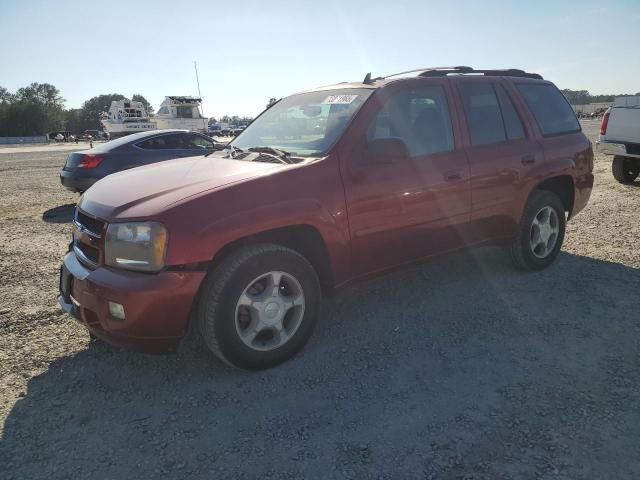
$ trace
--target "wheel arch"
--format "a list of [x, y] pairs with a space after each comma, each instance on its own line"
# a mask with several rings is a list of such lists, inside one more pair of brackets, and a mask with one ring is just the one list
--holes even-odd
[[323, 237], [316, 227], [308, 224], [295, 224], [263, 231], [240, 237], [226, 244], [219, 249], [209, 263], [210, 271], [215, 268], [229, 255], [247, 246], [262, 243], [272, 243], [292, 249], [306, 258], [311, 264], [318, 275], [323, 295], [328, 296], [332, 294], [334, 283], [334, 273], [332, 269], [329, 252]]
[[567, 174], [563, 174], [547, 178], [536, 184], [531, 190], [528, 197], [535, 191], [544, 190], [552, 192], [559, 197], [564, 206], [565, 211], [568, 212], [569, 218], [571, 218], [574, 206], [575, 192], [574, 180], [572, 176]]

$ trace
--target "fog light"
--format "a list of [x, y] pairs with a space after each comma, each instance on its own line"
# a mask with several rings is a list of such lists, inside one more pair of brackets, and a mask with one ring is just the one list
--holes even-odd
[[108, 303], [109, 307], [109, 311], [110, 315], [118, 319], [124, 320], [125, 318], [125, 314], [123, 305], [113, 302], [109, 301]]

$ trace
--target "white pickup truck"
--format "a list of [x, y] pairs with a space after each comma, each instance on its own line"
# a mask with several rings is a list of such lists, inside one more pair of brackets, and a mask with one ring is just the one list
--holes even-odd
[[640, 174], [640, 96], [631, 96], [629, 97], [617, 97], [612, 105], [603, 116], [600, 128], [600, 136], [597, 145], [598, 151], [613, 156], [612, 172], [616, 180], [621, 183], [632, 183]]

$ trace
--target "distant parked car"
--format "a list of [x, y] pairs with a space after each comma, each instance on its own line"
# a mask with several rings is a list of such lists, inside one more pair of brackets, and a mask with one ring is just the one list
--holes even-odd
[[71, 153], [68, 157], [64, 166], [60, 173], [60, 179], [63, 186], [74, 192], [84, 192], [97, 181], [110, 174], [135, 167], [181, 157], [188, 157], [206, 154], [222, 147], [210, 137], [202, 134], [185, 130], [157, 130], [134, 134], [104, 143], [92, 149]]
[[232, 128], [228, 127], [224, 127], [226, 128], [222, 128], [220, 133], [221, 133], [222, 136], [231, 136], [233, 135], [233, 131]]
[[208, 133], [213, 136], [216, 135], [220, 135], [222, 129], [220, 125], [212, 125], [208, 127]]
[[56, 137], [61, 134], [63, 138], [63, 141], [68, 141], [68, 140], [72, 133], [69, 131], [53, 131], [55, 132], [51, 132], [47, 135], [49, 140], [53, 140], [58, 141]]

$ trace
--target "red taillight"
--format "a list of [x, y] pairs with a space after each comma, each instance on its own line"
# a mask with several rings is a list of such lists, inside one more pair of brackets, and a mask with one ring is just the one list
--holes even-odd
[[104, 160], [104, 156], [98, 155], [85, 155], [82, 159], [78, 165], [78, 168], [91, 169], [95, 168]]
[[609, 118], [610, 112], [606, 111], [603, 116], [601, 121], [600, 130], [600, 135], [604, 135], [606, 134]]

